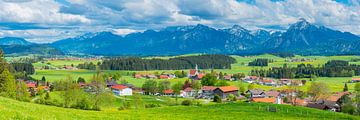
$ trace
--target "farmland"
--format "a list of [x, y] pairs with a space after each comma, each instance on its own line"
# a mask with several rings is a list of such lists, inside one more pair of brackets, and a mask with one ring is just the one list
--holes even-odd
[[[223, 104], [205, 105], [201, 107], [193, 106], [179, 106], [165, 107], [142, 109], [123, 110], [121, 111], [109, 109], [102, 111], [89, 111], [64, 108], [49, 106], [17, 101], [6, 98], [0, 97], [0, 119], [87, 119], [110, 119], [108, 120], [117, 119], [152, 119], [156, 120], [163, 119], [234, 119], [285, 119], [287, 120], [304, 119], [358, 119], [357, 117], [340, 113], [336, 113], [332, 112], [306, 108], [302, 107], [294, 107], [286, 105], [275, 105], [256, 103], [231, 103]], [[276, 112], [266, 110], [269, 108], [275, 109], [278, 111]]]
[[[311, 64], [315, 66], [323, 65], [330, 60], [341, 60], [350, 61], [350, 64], [360, 64], [360, 61], [353, 62], [352, 60], [356, 59], [360, 59], [360, 56], [300, 56], [298, 55], [293, 58], [292, 59], [306, 59], [306, 61], [299, 61], [291, 62], [290, 58], [283, 58], [268, 54], [252, 56], [245, 56], [245, 57], [233, 55], [232, 57], [236, 59], [236, 63], [231, 65], [232, 69], [217, 69], [214, 71], [221, 72], [230, 74], [237, 73], [243, 73], [247, 74], [253, 69], [267, 69], [273, 67], [279, 67], [284, 64], [295, 67], [297, 65], [302, 63], [307, 64]], [[43, 63], [33, 63], [36, 69], [36, 73], [31, 76], [37, 79], [41, 79], [42, 75], [46, 77], [48, 81], [56, 81], [65, 79], [69, 74], [74, 78], [82, 77], [86, 80], [90, 80], [93, 75], [96, 72], [92, 70], [43, 70], [37, 69], [44, 65], [49, 64], [56, 67], [61, 67], [61, 66], [74, 64], [75, 66], [80, 63], [86, 62], [90, 62], [97, 63], [98, 60], [91, 61], [71, 60], [56, 60], [52, 61], [47, 61]], [[152, 73], [157, 72], [161, 73], [163, 72], [168, 73], [172, 73], [176, 70], [162, 70], [140, 71], [127, 71], [123, 70], [121, 71], [109, 70], [105, 70], [104, 73], [120, 73], [123, 79], [127, 80], [130, 84], [134, 84], [135, 86], [140, 87], [144, 83], [146, 79], [136, 79], [132, 77], [132, 72]], [[341, 91], [343, 88], [345, 82], [351, 80], [351, 77], [319, 77], [315, 80], [321, 82], [326, 82], [330, 87], [333, 92]], [[252, 61], [259, 58], [265, 58], [274, 60], [274, 62], [268, 64], [270, 65], [266, 67], [248, 66], [247, 64]], [[284, 87], [278, 87], [276, 88], [267, 86], [257, 85], [256, 88], [261, 88], [266, 90], [273, 89], [284, 89]], [[185, 81], [185, 78], [177, 78], [169, 81], [173, 83], [179, 81]], [[172, 57], [147, 57], [150, 58], [154, 58], [167, 59]], [[348, 84], [351, 92], [354, 85], [352, 84]], [[233, 85], [239, 84], [236, 81], [234, 82], [228, 82]], [[301, 89], [306, 89], [309, 84], [301, 87]], [[210, 72], [210, 70], [206, 69], [201, 71]], [[307, 78], [303, 78], [304, 80], [308, 80]]]

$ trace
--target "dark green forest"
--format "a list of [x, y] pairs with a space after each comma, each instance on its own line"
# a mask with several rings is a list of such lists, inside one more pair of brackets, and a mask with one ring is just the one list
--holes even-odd
[[319, 66], [314, 66], [310, 64], [300, 64], [296, 66], [298, 67], [290, 67], [285, 64], [281, 67], [274, 67], [267, 70], [265, 69], [256, 69], [252, 70], [250, 74], [259, 76], [263, 77], [282, 78], [303, 78], [324, 77], [349, 77], [356, 76], [360, 75], [360, 65], [355, 65], [351, 64], [350, 65], [348, 61], [334, 60], [330, 60], [332, 61], [328, 61], [325, 65]]
[[171, 58], [167, 60], [165, 59], [158, 59], [154, 58], [152, 59], [148, 59], [136, 57], [126, 57], [112, 58], [105, 60], [99, 65], [102, 70], [172, 70], [189, 69], [194, 69], [197, 64], [200, 69], [229, 69], [231, 68], [231, 64], [236, 62], [237, 61], [233, 58], [229, 56], [223, 55], [199, 55], [197, 56], [188, 56]]
[[249, 62], [248, 66], [268, 66], [268, 62], [269, 63], [273, 62], [273, 60], [265, 59], [255, 59], [254, 61], [250, 62]]
[[10, 65], [13, 69], [14, 70], [17, 72], [24, 72], [28, 75], [34, 74], [35, 72], [34, 66], [30, 63], [11, 63]]

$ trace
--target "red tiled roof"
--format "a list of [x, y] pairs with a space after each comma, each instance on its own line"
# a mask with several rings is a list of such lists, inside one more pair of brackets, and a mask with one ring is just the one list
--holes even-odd
[[298, 98], [297, 97], [296, 102], [294, 98], [293, 103], [294, 101], [296, 105], [306, 106], [307, 104], [307, 102], [303, 99]]
[[202, 90], [208, 91], [212, 91], [216, 89], [216, 87], [214, 86], [204, 86], [203, 85]]
[[360, 78], [352, 78], [353, 81], [360, 81]]
[[195, 74], [197, 71], [193, 69], [190, 70], [190, 75], [193, 75], [191, 76], [195, 75]]
[[234, 86], [222, 86], [224, 87], [219, 87], [220, 90], [224, 92], [229, 92], [238, 90], [238, 88]]
[[162, 91], [166, 94], [172, 94], [173, 92], [173, 90], [172, 89], [169, 89]]
[[33, 88], [37, 85], [33, 83], [29, 83], [27, 84], [26, 84], [28, 88]]
[[170, 77], [166, 75], [165, 75], [160, 75], [159, 78], [162, 79], [166, 79]]
[[271, 103], [276, 103], [276, 98], [253, 98], [252, 101], [254, 102], [258, 102]]
[[122, 85], [121, 85], [115, 85], [110, 87], [113, 89], [121, 90], [129, 87]]
[[276, 97], [280, 95], [280, 92], [276, 91], [269, 91], [265, 93], [268, 97], [269, 96]]
[[263, 82], [270, 83], [274, 81], [269, 79], [264, 79], [266, 80], [263, 80]]
[[249, 76], [250, 79], [257, 79], [257, 76]]
[[202, 77], [206, 75], [203, 73], [199, 73], [198, 76], [199, 79], [204, 78]]
[[187, 92], [191, 92], [192, 90], [192, 88], [190, 87], [188, 87], [183, 90], [183, 91]]
[[343, 96], [347, 94], [349, 94], [349, 92], [339, 92], [337, 93], [332, 95], [328, 98], [327, 99], [327, 100], [336, 102], [338, 100]]

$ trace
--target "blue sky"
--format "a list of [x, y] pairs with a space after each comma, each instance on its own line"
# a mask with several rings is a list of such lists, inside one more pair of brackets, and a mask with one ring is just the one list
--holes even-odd
[[206, 0], [106, 0], [0, 0], [0, 37], [10, 36], [15, 37], [23, 37], [31, 41], [43, 43], [50, 42], [64, 38], [77, 36], [89, 32], [110, 31], [116, 34], [122, 35], [134, 32], [142, 31], [148, 29], [160, 29], [169, 26], [184, 25], [203, 24], [218, 28], [222, 28], [229, 27], [236, 24], [251, 30], [260, 29], [282, 29], [287, 28], [289, 24], [296, 22], [300, 18], [305, 18], [310, 22], [319, 25], [324, 25], [334, 29], [351, 32], [360, 35], [360, 0]]

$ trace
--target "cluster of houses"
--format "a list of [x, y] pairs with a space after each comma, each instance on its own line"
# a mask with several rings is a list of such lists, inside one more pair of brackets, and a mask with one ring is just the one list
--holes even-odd
[[272, 86], [276, 87], [279, 86], [287, 86], [285, 85], [290, 86], [290, 85], [293, 86], [301, 86], [305, 84], [306, 82], [306, 80], [301, 80], [285, 79], [281, 79], [277, 80], [269, 78], [262, 78], [255, 76], [248, 76], [244, 78], [243, 81], [248, 83], [252, 83], [261, 85]]
[[134, 73], [134, 78], [141, 79], [141, 78], [152, 79], [172, 79], [176, 78], [176, 75], [174, 74], [166, 74], [166, 73], [156, 76], [158, 75], [147, 73], [136, 73], [135, 75]]
[[266, 91], [259, 89], [255, 89], [251, 90], [248, 90], [246, 93], [250, 95], [249, 100], [253, 102], [261, 102], [277, 104], [289, 104], [306, 107], [332, 111], [337, 112], [339, 112], [341, 109], [340, 105], [338, 104], [342, 96], [347, 95], [351, 95], [351, 93], [349, 92], [337, 92], [331, 95], [325, 99], [321, 99], [316, 101], [313, 101], [309, 98], [304, 98], [304, 99], [296, 97], [296, 92], [292, 90], [280, 90], [278, 91], [274, 90]]
[[[220, 87], [210, 86], [203, 86], [201, 89], [197, 90], [194, 89], [190, 87], [188, 87], [180, 91], [180, 97], [189, 98], [196, 97], [194, 98], [201, 99], [211, 99], [216, 95], [217, 95], [223, 99], [227, 98], [230, 94], [234, 94], [232, 95], [236, 96], [238, 95], [238, 88], [234, 86], [224, 86]], [[175, 95], [173, 90], [171, 89], [166, 89], [168, 90], [164, 90], [163, 93], [166, 96], [173, 96]]]
[[27, 80], [21, 79], [17, 79], [18, 82], [22, 82], [25, 83], [25, 84], [27, 88], [30, 93], [35, 94], [39, 91], [42, 90], [47, 91], [51, 90], [50, 89], [49, 85], [50, 86], [48, 82], [39, 81], [35, 82], [37, 81]]

